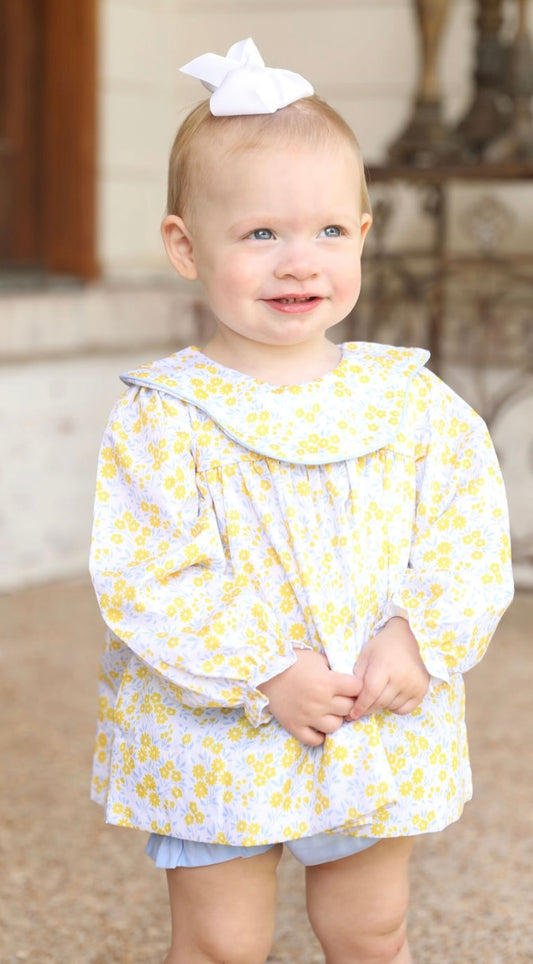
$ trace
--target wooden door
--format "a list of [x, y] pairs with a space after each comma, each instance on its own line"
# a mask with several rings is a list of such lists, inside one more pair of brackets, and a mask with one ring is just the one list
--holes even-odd
[[95, 249], [96, 143], [96, 0], [0, 0], [0, 266], [6, 268], [39, 266], [49, 272], [72, 275], [87, 279], [97, 276]]
[[41, 175], [39, 160], [39, 147], [42, 139], [39, 127], [41, 119], [39, 108], [41, 77], [41, 54], [39, 36], [41, 25], [41, 9], [38, 0], [0, 0], [0, 263], [10, 266], [34, 265], [41, 261], [41, 216], [39, 182]]

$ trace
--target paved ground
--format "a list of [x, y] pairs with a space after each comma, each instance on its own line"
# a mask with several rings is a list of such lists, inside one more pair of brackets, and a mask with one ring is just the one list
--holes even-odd
[[[69, 582], [0, 597], [0, 714], [2, 808], [0, 826], [0, 964], [161, 964], [168, 932], [164, 876], [143, 855], [144, 835], [104, 826], [101, 811], [87, 797], [94, 722], [95, 684], [102, 628], [89, 585]], [[521, 595], [506, 616], [486, 658], [468, 679], [470, 732], [476, 795], [459, 823], [442, 834], [419, 841], [412, 864], [411, 940], [416, 964], [525, 964], [533, 961], [533, 791], [532, 658], [533, 595]], [[270, 961], [277, 964], [319, 964], [323, 960], [304, 917], [301, 869], [289, 855], [282, 860], [279, 895], [279, 925]]]

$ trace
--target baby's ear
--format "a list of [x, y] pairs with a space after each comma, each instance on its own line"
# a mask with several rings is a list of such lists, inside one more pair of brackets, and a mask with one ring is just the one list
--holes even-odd
[[360, 236], [361, 240], [361, 254], [363, 249], [364, 243], [368, 232], [372, 224], [372, 216], [368, 213], [364, 213], [361, 219], [361, 232]]
[[169, 215], [162, 221], [161, 230], [163, 240], [169, 261], [177, 272], [186, 280], [195, 280], [198, 276], [194, 256], [192, 242], [187, 228], [183, 220], [175, 215]]

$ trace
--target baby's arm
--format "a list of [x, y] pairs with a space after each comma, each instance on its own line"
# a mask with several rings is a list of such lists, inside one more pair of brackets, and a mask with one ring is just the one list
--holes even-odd
[[331, 733], [339, 729], [352, 710], [355, 698], [362, 689], [362, 680], [356, 676], [334, 672], [330, 669], [325, 656], [310, 650], [296, 649], [296, 663], [258, 687], [269, 699], [268, 709], [283, 727], [301, 742], [311, 746], [319, 746], [324, 742], [326, 733]]
[[364, 647], [354, 669], [354, 676], [363, 683], [360, 694], [355, 700], [353, 707], [346, 717], [349, 720], [357, 720], [364, 716], [384, 709], [402, 715], [412, 712], [422, 701], [427, 691], [430, 676], [422, 660], [417, 642], [406, 619], [394, 616]]

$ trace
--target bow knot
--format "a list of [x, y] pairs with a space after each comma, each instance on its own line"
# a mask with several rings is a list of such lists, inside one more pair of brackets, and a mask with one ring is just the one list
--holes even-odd
[[216, 116], [229, 116], [272, 113], [295, 101], [313, 94], [313, 86], [299, 74], [287, 70], [266, 67], [253, 39], [249, 38], [233, 45], [225, 57], [211, 53], [201, 55], [180, 68], [182, 72], [199, 79], [207, 89], [211, 91], [210, 106], [211, 113]]

